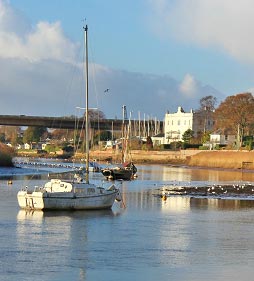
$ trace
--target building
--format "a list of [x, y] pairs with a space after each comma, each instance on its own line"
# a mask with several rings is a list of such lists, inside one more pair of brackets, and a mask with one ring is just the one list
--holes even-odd
[[169, 112], [165, 114], [165, 122], [164, 129], [165, 131], [164, 144], [168, 144], [172, 142], [179, 141], [183, 141], [183, 134], [189, 129], [194, 132], [194, 137], [197, 137], [199, 133], [201, 133], [212, 130], [214, 123], [212, 119], [212, 111], [200, 111], [194, 112], [191, 108], [190, 112], [185, 112], [182, 107], [179, 106], [176, 113], [169, 113]]
[[162, 145], [163, 143], [164, 145], [164, 138], [165, 140], [164, 135], [164, 133], [160, 133], [156, 135], [151, 137], [153, 144], [153, 145], [158, 146]]
[[218, 130], [210, 134], [210, 145], [212, 150], [216, 145], [229, 145], [236, 144], [237, 142], [237, 137], [236, 135], [231, 133], [231, 134], [227, 132], [223, 132], [222, 130]]

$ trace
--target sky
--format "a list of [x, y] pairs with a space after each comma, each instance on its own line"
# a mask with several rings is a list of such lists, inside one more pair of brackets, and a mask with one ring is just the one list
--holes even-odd
[[42, 1], [26, 0], [0, 0], [0, 115], [66, 116], [83, 114], [81, 108], [85, 106], [84, 57], [84, 36], [83, 25], [88, 24], [89, 66], [89, 108], [99, 108], [108, 118], [122, 118], [122, 106], [126, 104], [128, 116], [134, 119], [140, 118], [156, 118], [162, 120], [166, 112], [176, 112], [178, 106], [182, 106], [186, 112], [199, 108], [199, 99], [212, 94], [218, 101], [217, 106], [228, 96], [254, 90], [254, 18], [252, 14], [254, 4], [252, 0], [109, 0], [46, 0]]

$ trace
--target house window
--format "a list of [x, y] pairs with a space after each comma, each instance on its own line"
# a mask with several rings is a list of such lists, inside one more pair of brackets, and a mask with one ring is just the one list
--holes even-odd
[[172, 121], [172, 126], [173, 124], [173, 119]]
[[178, 126], [180, 126], [180, 120], [178, 120]]

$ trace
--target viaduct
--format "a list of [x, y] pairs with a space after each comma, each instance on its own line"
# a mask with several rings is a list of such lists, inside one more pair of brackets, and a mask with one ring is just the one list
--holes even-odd
[[[49, 128], [60, 129], [80, 129], [86, 125], [82, 118], [78, 119], [73, 117], [47, 117], [37, 116], [15, 115], [0, 115], [0, 125], [13, 126], [41, 126]], [[103, 119], [99, 120], [90, 121], [90, 127], [96, 130], [100, 129], [101, 130], [112, 130], [112, 128], [117, 131], [120, 131], [122, 127], [123, 121], [119, 119]], [[162, 131], [163, 126], [163, 122], [160, 122], [160, 131]], [[134, 120], [131, 120], [132, 124], [134, 124]], [[145, 121], [141, 121], [142, 125]]]

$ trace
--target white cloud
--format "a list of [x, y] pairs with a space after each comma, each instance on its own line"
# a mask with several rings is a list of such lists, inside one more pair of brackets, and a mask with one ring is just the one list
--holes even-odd
[[[31, 26], [21, 13], [15, 10], [6, 2], [0, 0], [0, 98], [0, 114], [18, 114], [48, 116], [66, 116], [74, 114], [76, 106], [85, 106], [84, 84], [81, 63], [75, 63], [78, 49], [77, 44], [72, 42], [65, 36], [60, 23], [39, 22], [35, 27]], [[135, 73], [119, 70], [115, 70], [99, 64], [91, 64], [89, 68], [90, 72], [89, 91], [90, 89], [89, 106], [100, 108], [108, 118], [122, 117], [122, 104], [127, 105], [127, 110], [136, 113], [140, 112], [155, 116], [162, 119], [167, 110], [174, 111], [180, 105], [187, 110], [191, 108], [197, 108], [199, 99], [211, 93], [217, 97], [220, 93], [208, 86], [203, 88], [189, 73], [181, 83], [169, 76], [162, 76], [149, 74]], [[103, 91], [109, 87], [110, 91], [106, 95]], [[20, 27], [14, 28], [20, 23]]]
[[195, 94], [197, 94], [197, 91], [198, 87], [197, 82], [193, 76], [189, 74], [186, 74], [182, 82], [180, 83], [179, 88], [180, 92], [182, 92], [185, 96], [190, 97], [195, 97]]
[[[29, 27], [25, 20], [23, 20], [22, 16], [19, 12], [14, 10], [7, 2], [0, 0], [0, 58], [11, 58], [26, 59], [30, 61], [37, 61], [51, 59], [66, 62], [76, 62], [76, 56], [78, 48], [78, 45], [72, 42], [64, 35], [60, 22], [51, 23], [45, 22], [40, 22], [33, 28]], [[18, 27], [17, 30], [14, 28]]]
[[200, 46], [210, 46], [218, 48], [240, 60], [254, 63], [254, 56], [253, 52], [254, 46], [254, 19], [253, 15], [254, 3], [252, 0], [233, 1], [231, 0], [180, 0], [174, 1], [160, 0], [158, 1], [150, 1], [154, 11], [154, 15], [157, 19], [152, 22], [158, 22], [157, 28], [159, 29], [159, 33], [165, 36], [173, 36], [180, 40], [187, 42], [191, 42]]

